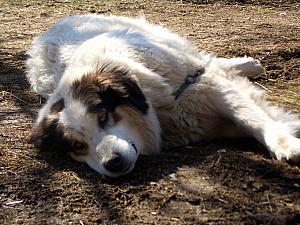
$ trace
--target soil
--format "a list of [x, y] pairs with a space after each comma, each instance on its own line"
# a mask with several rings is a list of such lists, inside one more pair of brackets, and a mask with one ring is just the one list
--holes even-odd
[[226, 57], [247, 55], [260, 59], [266, 70], [266, 75], [253, 81], [257, 85], [265, 89], [272, 102], [289, 108], [296, 112], [300, 113], [300, 5], [295, 1], [282, 0], [272, 1], [166, 1], [126, 0], [90, 1], [72, 0], [64, 1], [56, 0], [50, 1], [0, 0], [0, 141], [0, 224], [7, 224], [295, 224], [300, 223], [300, 168], [283, 162], [273, 161], [262, 146], [252, 139], [224, 140], [197, 143], [175, 149], [164, 149], [161, 155], [156, 157], [141, 157], [135, 168], [130, 174], [118, 179], [110, 179], [102, 177], [83, 164], [75, 162], [64, 155], [38, 151], [27, 141], [38, 109], [43, 100], [32, 91], [25, 78], [25, 52], [34, 37], [47, 29], [52, 24], [63, 16], [87, 13], [112, 14], [130, 16], [145, 15], [148, 20], [163, 25], [193, 41], [201, 48]]

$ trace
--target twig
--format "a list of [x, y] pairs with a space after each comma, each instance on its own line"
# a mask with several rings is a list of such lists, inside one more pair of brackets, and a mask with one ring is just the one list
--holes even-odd
[[267, 91], [271, 93], [273, 92], [264, 86], [255, 81], [254, 83], [262, 88]]
[[96, 200], [93, 201], [101, 208], [102, 207], [100, 203]]
[[11, 93], [6, 91], [2, 91], [2, 93], [9, 94], [11, 96], [24, 103], [26, 104], [28, 103], [24, 100]]
[[21, 200], [17, 201], [7, 202], [6, 205], [15, 205], [23, 202], [23, 200]]

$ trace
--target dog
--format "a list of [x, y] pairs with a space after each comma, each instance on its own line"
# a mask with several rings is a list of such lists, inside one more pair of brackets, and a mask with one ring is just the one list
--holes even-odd
[[27, 54], [27, 77], [35, 92], [48, 100], [40, 110], [32, 131], [31, 142], [38, 148], [52, 151], [67, 152], [75, 160], [86, 163], [94, 170], [109, 177], [118, 177], [131, 171], [134, 167], [138, 156], [158, 154], [162, 146], [168, 148], [185, 145], [203, 140], [212, 140], [218, 138], [252, 137], [265, 146], [272, 158], [296, 163], [300, 159], [300, 121], [297, 115], [276, 106], [272, 106], [265, 98], [264, 92], [250, 82], [248, 78], [255, 77], [263, 74], [264, 70], [259, 61], [249, 57], [233, 58], [220, 58], [200, 50], [190, 42], [165, 28], [149, 23], [143, 18], [132, 18], [89, 14], [68, 17], [64, 18], [43, 34], [35, 39]]

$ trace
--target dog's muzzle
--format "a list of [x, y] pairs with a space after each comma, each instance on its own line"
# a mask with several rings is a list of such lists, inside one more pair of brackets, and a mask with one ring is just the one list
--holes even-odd
[[97, 148], [97, 151], [100, 156], [100, 162], [104, 170], [103, 173], [110, 177], [116, 177], [120, 176], [129, 172], [133, 169], [138, 156], [138, 152], [136, 147], [134, 143], [119, 138], [113, 135], [108, 135], [110, 136], [105, 137], [101, 143]]
[[[129, 159], [124, 158], [121, 153], [116, 152], [111, 154], [107, 157], [103, 158], [101, 163], [105, 169], [111, 173], [115, 173], [120, 174], [118, 173], [125, 174], [129, 172], [130, 172], [132, 165], [128, 160]], [[137, 150], [134, 144], [131, 143], [132, 146], [135, 150], [137, 154]]]

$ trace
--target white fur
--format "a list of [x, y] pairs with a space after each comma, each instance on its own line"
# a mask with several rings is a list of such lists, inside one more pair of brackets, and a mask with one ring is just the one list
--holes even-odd
[[[300, 153], [300, 140], [296, 137], [299, 133], [300, 127], [300, 121], [297, 116], [280, 108], [271, 105], [265, 100], [264, 92], [253, 85], [247, 78], [261, 75], [265, 71], [258, 61], [248, 57], [227, 59], [219, 58], [199, 50], [191, 43], [162, 27], [153, 25], [142, 19], [111, 16], [85, 15], [79, 16], [67, 17], [56, 24], [48, 31], [34, 40], [32, 47], [28, 50], [29, 58], [27, 62], [28, 70], [28, 78], [34, 90], [39, 94], [47, 98], [49, 102], [41, 109], [37, 122], [41, 121], [49, 112], [51, 105], [61, 97], [67, 97], [69, 88], [73, 81], [92, 71], [98, 66], [125, 68], [138, 82], [144, 94], [151, 105], [148, 119], [159, 136], [161, 127], [163, 145], [171, 147], [196, 141], [221, 137], [229, 137], [252, 136], [265, 145], [273, 157], [280, 160], [298, 161]], [[77, 127], [84, 126], [88, 135], [101, 141], [104, 137], [99, 134], [95, 136], [94, 125], [87, 119], [84, 111], [77, 110], [81, 107], [76, 106], [73, 111], [71, 106], [60, 114], [73, 118], [72, 126]], [[190, 85], [176, 101], [173, 94], [185, 80], [186, 76], [194, 73], [201, 67], [205, 68], [205, 73], [197, 79], [197, 83]], [[115, 138], [128, 139], [136, 139], [136, 136], [128, 134], [129, 130], [124, 127], [114, 128]], [[85, 161], [98, 172], [103, 173], [103, 168], [98, 167], [99, 161], [94, 150]], [[160, 137], [153, 137], [157, 141], [154, 148], [159, 149]], [[136, 157], [130, 153], [128, 157], [134, 164]], [[76, 104], [71, 100], [65, 104], [70, 106]], [[125, 145], [121, 149], [129, 150]], [[139, 145], [140, 140], [133, 140]], [[98, 143], [92, 148], [97, 149]]]

